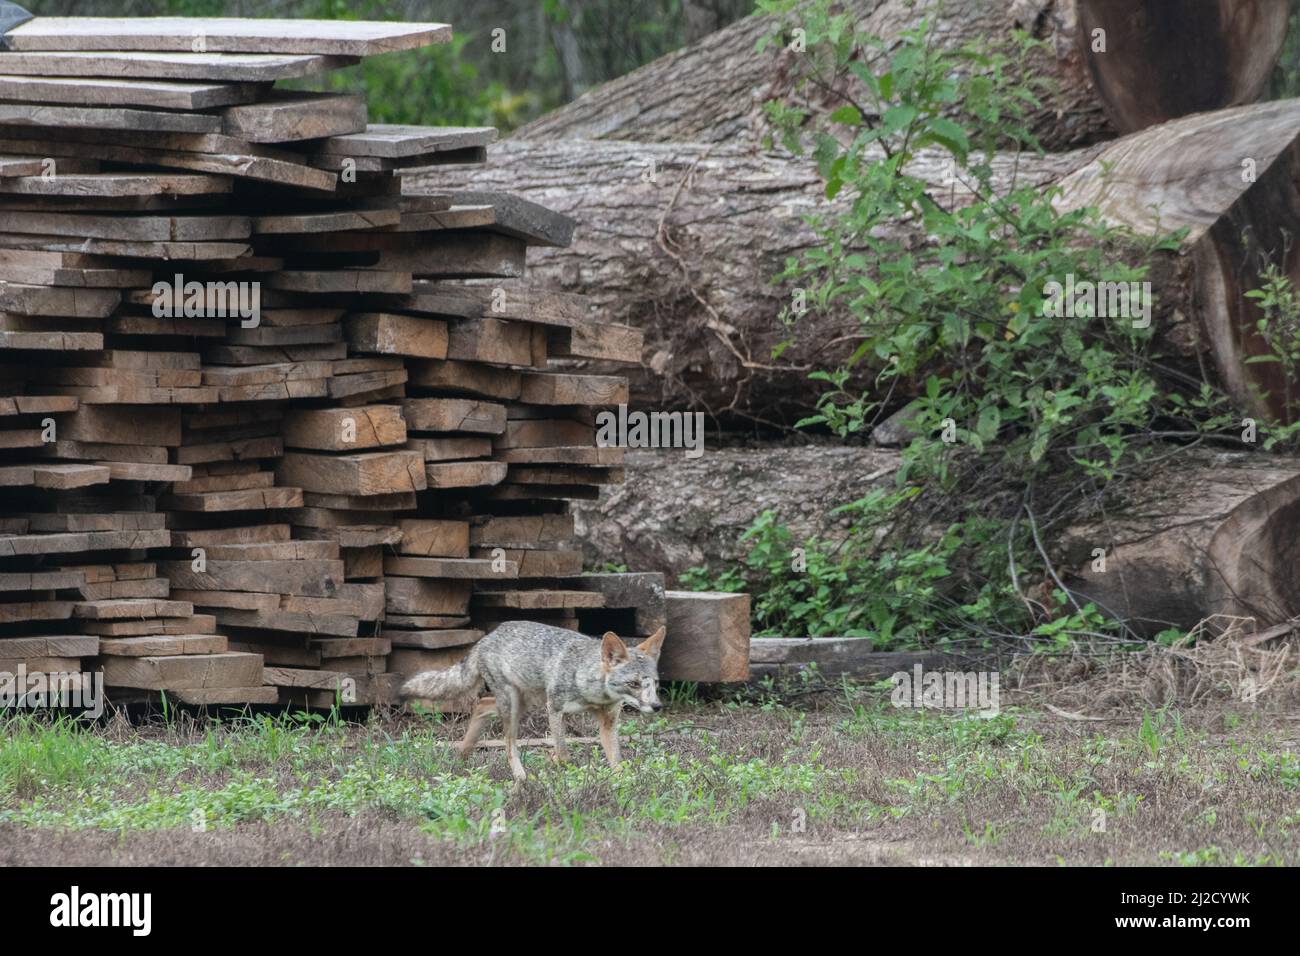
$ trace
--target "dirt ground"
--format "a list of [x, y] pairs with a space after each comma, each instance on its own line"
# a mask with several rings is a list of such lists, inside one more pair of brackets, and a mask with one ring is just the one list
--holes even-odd
[[362, 723], [261, 717], [222, 722], [184, 720], [131, 726], [120, 720], [89, 731], [30, 719], [10, 723], [0, 739], [0, 864], [153, 865], [500, 865], [504, 864], [721, 865], [1205, 864], [1270, 865], [1300, 863], [1300, 722], [1292, 715], [1219, 707], [1137, 713], [1100, 722], [1068, 719], [1022, 703], [992, 718], [892, 707], [883, 695], [864, 690], [723, 701], [678, 701], [656, 720], [630, 715], [623, 725], [626, 763], [617, 774], [604, 765], [597, 747], [577, 744], [572, 764], [556, 765], [540, 747], [525, 752], [529, 781], [515, 788], [500, 750], [481, 750], [462, 764], [450, 754], [460, 723], [410, 715], [384, 715]]

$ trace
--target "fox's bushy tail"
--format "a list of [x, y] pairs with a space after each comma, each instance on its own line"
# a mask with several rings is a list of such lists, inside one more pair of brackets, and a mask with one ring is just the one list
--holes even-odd
[[464, 659], [449, 669], [422, 672], [413, 676], [404, 683], [400, 691], [402, 698], [418, 698], [438, 700], [456, 700], [476, 695], [485, 683], [479, 665], [479, 648], [477, 644]]

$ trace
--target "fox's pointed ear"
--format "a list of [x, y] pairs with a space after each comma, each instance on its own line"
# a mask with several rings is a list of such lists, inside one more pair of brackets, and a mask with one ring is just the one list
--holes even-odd
[[641, 652], [652, 658], [658, 659], [666, 633], [666, 628], [662, 625], [657, 631], [635, 648]]
[[602, 637], [601, 658], [603, 667], [607, 671], [629, 659], [629, 654], [625, 644], [615, 632], [606, 632]]

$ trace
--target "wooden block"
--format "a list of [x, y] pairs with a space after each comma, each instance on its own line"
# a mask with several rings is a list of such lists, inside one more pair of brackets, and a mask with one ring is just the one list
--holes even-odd
[[385, 609], [387, 614], [459, 616], [467, 613], [472, 585], [467, 581], [452, 581], [412, 577], [390, 577], [385, 580]]
[[508, 466], [502, 462], [490, 461], [466, 461], [456, 462], [429, 463], [424, 465], [428, 488], [439, 489], [490, 486], [501, 483], [507, 476]]
[[160, 690], [232, 687], [253, 687], [261, 685], [263, 661], [261, 655], [237, 652], [228, 652], [223, 654], [202, 655], [194, 654], [146, 657], [104, 657], [102, 661], [105, 684], [112, 686]]
[[476, 607], [501, 608], [516, 610], [540, 610], [603, 607], [603, 598], [600, 594], [580, 591], [547, 589], [534, 591], [515, 590], [511, 591], [485, 591], [476, 593], [473, 598]]
[[58, 438], [110, 444], [141, 445], [175, 447], [181, 445], [181, 413], [179, 409], [169, 408], [136, 409], [100, 406], [83, 406], [59, 421], [57, 428]]
[[425, 671], [446, 669], [463, 660], [470, 650], [470, 645], [435, 649], [395, 648], [388, 657], [388, 667], [390, 672], [409, 677]]
[[408, 439], [406, 447], [422, 454], [426, 462], [441, 462], [490, 457], [493, 448], [492, 440], [487, 437], [450, 436], [441, 438], [418, 437]]
[[371, 405], [342, 409], [303, 409], [290, 411], [283, 419], [282, 428], [285, 444], [291, 447], [333, 451], [342, 451], [404, 444], [407, 438], [406, 423], [400, 407], [395, 405]]
[[518, 565], [511, 560], [494, 558], [482, 559], [465, 559], [388, 556], [383, 563], [385, 575], [466, 580], [508, 580], [518, 577]]
[[448, 358], [452, 360], [542, 368], [547, 365], [547, 335], [543, 328], [525, 323], [488, 318], [460, 320], [451, 326], [445, 355], [422, 356], [429, 358]]
[[506, 413], [503, 405], [466, 399], [438, 398], [413, 398], [402, 401], [401, 408], [409, 431], [460, 432], [498, 434], [505, 429]]
[[329, 94], [282, 90], [273, 90], [269, 98], [256, 103], [228, 107], [221, 113], [222, 133], [256, 143], [280, 143], [336, 136], [365, 130], [367, 120], [365, 96], [351, 94]]
[[470, 530], [470, 544], [475, 547], [541, 548], [570, 542], [574, 535], [574, 519], [572, 515], [525, 515], [521, 516], [492, 516], [474, 520]]
[[54, 635], [33, 637], [10, 637], [0, 638], [0, 654], [8, 658], [39, 658], [46, 657], [77, 658], [94, 656], [99, 652], [100, 638], [93, 635]]
[[288, 452], [277, 466], [277, 482], [320, 494], [367, 495], [391, 494], [424, 490], [427, 486], [423, 456], [417, 452], [400, 450], [335, 456]]
[[494, 548], [474, 548], [470, 556], [479, 559], [503, 559], [518, 565], [517, 578], [563, 578], [581, 574], [583, 563], [581, 551]]
[[413, 519], [399, 520], [401, 536], [398, 552], [404, 555], [428, 557], [469, 558], [469, 522], [452, 520]]
[[665, 596], [667, 603], [668, 626], [659, 664], [660, 679], [705, 682], [745, 681], [748, 675], [750, 624], [750, 600], [748, 595], [719, 592], [666, 591]]
[[123, 657], [170, 656], [193, 654], [219, 654], [227, 651], [227, 637], [215, 634], [178, 634], [174, 635], [155, 635], [95, 638], [99, 644], [99, 653], [105, 656]]
[[275, 704], [279, 702], [278, 688], [266, 686], [223, 686], [207, 688], [177, 688], [168, 690], [167, 694], [181, 703], [193, 706], [202, 706], [226, 704]]
[[334, 596], [344, 579], [342, 560], [242, 561], [207, 560], [205, 571], [195, 571], [188, 561], [160, 561], [159, 570], [168, 577], [175, 588], [204, 591], [250, 591], [285, 595], [289, 594], [322, 597]]
[[518, 399], [521, 390], [520, 373], [512, 370], [486, 367], [480, 364], [454, 361], [432, 361], [409, 362], [409, 384], [448, 393], [472, 395], [503, 400]]
[[352, 347], [358, 351], [433, 359], [442, 359], [448, 356], [448, 329], [446, 323], [439, 320], [382, 313], [356, 313], [346, 320], [346, 335]]
[[394, 650], [402, 648], [433, 650], [449, 647], [461, 647], [475, 643], [483, 636], [483, 631], [474, 629], [414, 630], [385, 629], [381, 635], [389, 641]]
[[585, 405], [596, 406], [626, 404], [628, 400], [628, 381], [620, 377], [593, 375], [525, 373], [522, 377], [520, 398], [524, 403], [546, 405]]
[[202, 614], [195, 614], [187, 618], [101, 621], [85, 621], [80, 624], [80, 629], [88, 633], [108, 637], [153, 635], [210, 634], [216, 632], [216, 621], [212, 615]]

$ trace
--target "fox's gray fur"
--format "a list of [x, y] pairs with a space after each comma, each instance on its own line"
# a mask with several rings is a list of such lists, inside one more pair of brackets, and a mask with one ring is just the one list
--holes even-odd
[[477, 694], [486, 685], [493, 695], [478, 700], [459, 750], [462, 758], [472, 751], [487, 719], [497, 713], [502, 719], [512, 776], [521, 781], [526, 776], [516, 748], [519, 714], [530, 705], [545, 704], [558, 761], [568, 759], [563, 722], [564, 714], [593, 711], [599, 719], [601, 740], [610, 765], [618, 766], [620, 758], [616, 727], [618, 714], [626, 704], [646, 713], [659, 710], [657, 664], [665, 632], [663, 628], [637, 646], [629, 649], [614, 632], [606, 632], [600, 642], [572, 631], [528, 621], [505, 622], [479, 641], [464, 660], [447, 670], [425, 672], [411, 677], [402, 688], [403, 697], [453, 701]]

